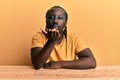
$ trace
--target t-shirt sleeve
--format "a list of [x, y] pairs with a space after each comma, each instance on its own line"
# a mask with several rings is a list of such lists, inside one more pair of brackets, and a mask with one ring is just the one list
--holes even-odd
[[74, 35], [75, 39], [75, 53], [77, 53], [85, 49], [85, 48], [89, 48], [88, 47], [81, 37], [78, 35]]
[[31, 48], [38, 47], [42, 47], [43, 45], [42, 41], [42, 37], [40, 33], [36, 33], [38, 34], [34, 34], [32, 38], [32, 41]]

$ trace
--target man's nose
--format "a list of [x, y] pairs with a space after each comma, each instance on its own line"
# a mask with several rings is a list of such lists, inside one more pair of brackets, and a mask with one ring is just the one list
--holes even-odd
[[57, 24], [58, 22], [59, 21], [55, 18], [53, 22], [55, 23], [53, 24]]

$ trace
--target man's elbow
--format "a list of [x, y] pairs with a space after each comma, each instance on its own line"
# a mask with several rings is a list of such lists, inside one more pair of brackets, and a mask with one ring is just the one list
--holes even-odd
[[34, 61], [32, 61], [32, 62], [34, 69], [38, 70], [43, 67], [42, 66], [42, 65], [37, 63]]
[[41, 69], [43, 67], [39, 65], [33, 65], [34, 69], [37, 70]]
[[92, 68], [96, 68], [97, 65], [96, 60], [92, 60], [90, 64], [91, 69]]
[[35, 71], [36, 70], [39, 70], [41, 68], [37, 66], [34, 66]]

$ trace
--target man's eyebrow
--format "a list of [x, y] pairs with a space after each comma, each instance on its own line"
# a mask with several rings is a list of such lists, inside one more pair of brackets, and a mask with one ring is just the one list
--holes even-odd
[[[56, 15], [59, 16], [64, 17], [66, 15], [62, 14], [60, 15]], [[49, 14], [49, 16], [53, 15], [54, 17], [54, 14]]]
[[59, 14], [61, 15], [57, 15], [60, 16], [65, 16], [65, 14]]

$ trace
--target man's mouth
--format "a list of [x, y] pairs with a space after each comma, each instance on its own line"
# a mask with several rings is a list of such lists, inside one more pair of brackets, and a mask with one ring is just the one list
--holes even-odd
[[55, 29], [53, 28], [57, 29], [60, 27], [56, 24], [53, 24], [53, 27], [51, 28]]

